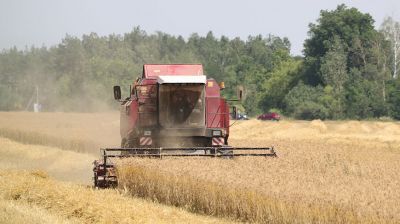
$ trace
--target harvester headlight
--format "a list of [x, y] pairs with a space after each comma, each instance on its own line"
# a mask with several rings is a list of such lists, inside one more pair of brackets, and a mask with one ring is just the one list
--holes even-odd
[[151, 131], [144, 131], [144, 136], [151, 136]]
[[212, 136], [222, 136], [222, 131], [220, 130], [213, 130], [212, 132]]

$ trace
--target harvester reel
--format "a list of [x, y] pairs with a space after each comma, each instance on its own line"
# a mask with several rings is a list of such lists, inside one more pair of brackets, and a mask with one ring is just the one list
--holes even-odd
[[[94, 181], [95, 187], [100, 188], [116, 187], [118, 184], [114, 163], [112, 161], [113, 158], [127, 158], [131, 157], [150, 158], [179, 157], [218, 157], [227, 159], [231, 159], [235, 157], [247, 156], [268, 157], [277, 157], [273, 147], [259, 148], [221, 146], [219, 147], [196, 147], [174, 148], [109, 148], [101, 149], [102, 153], [102, 159], [94, 161]], [[189, 153], [186, 151], [192, 151], [195, 153]], [[205, 153], [196, 153], [202, 151]]]

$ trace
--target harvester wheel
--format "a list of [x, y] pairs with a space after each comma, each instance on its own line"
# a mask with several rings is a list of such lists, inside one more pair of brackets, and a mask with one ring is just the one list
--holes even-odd
[[98, 180], [97, 182], [98, 178], [96, 172], [94, 172], [94, 187], [98, 187]]

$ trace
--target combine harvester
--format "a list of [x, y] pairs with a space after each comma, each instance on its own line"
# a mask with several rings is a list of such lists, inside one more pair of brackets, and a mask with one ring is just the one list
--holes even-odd
[[[102, 159], [94, 161], [94, 183], [95, 187], [103, 188], [116, 186], [118, 182], [115, 173], [113, 158], [138, 157], [183, 157], [187, 156], [210, 157], [263, 156], [277, 156], [272, 146], [264, 148], [256, 147], [234, 147], [228, 146], [230, 114], [227, 100], [221, 97], [221, 90], [225, 88], [223, 83], [219, 84], [213, 79], [207, 79], [203, 72], [202, 64], [174, 64], [170, 65], [152, 64], [145, 64], [143, 68], [142, 76], [135, 81], [128, 98], [121, 100], [121, 90], [119, 86], [114, 86], [114, 98], [121, 102], [120, 113], [120, 120], [121, 148], [107, 148], [101, 149]], [[242, 91], [239, 91], [238, 101], [242, 98]], [[236, 117], [236, 108], [234, 108], [232, 117]]]

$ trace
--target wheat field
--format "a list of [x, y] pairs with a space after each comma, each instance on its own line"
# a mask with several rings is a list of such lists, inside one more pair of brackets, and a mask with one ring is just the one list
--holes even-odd
[[55, 147], [63, 149], [97, 155], [100, 147], [115, 146], [120, 144], [119, 126], [119, 113], [113, 113], [48, 113], [12, 112], [0, 112], [0, 136], [9, 138], [21, 142], [29, 144], [44, 145]]
[[0, 137], [0, 223], [41, 223], [145, 223], [230, 223], [231, 221], [192, 214], [181, 209], [165, 206], [142, 199], [127, 197], [122, 193], [115, 190], [96, 190], [91, 187], [91, 164], [94, 159], [93, 155], [73, 152], [45, 146], [24, 144]]
[[182, 158], [157, 160], [153, 159], [131, 159], [119, 162], [120, 185], [125, 189], [129, 189], [132, 195], [147, 197], [169, 204], [186, 207], [193, 211], [213, 215], [233, 217], [243, 221], [277, 223], [399, 223], [400, 219], [400, 137], [400, 124], [393, 122], [366, 122], [354, 121], [330, 122], [314, 121], [310, 122], [296, 121], [285, 121], [277, 123], [252, 120], [240, 122], [232, 128], [231, 144], [237, 146], [266, 146], [275, 145], [279, 158], [239, 158], [231, 160], [215, 159], [195, 159]]
[[[123, 195], [131, 195], [178, 207], [197, 213], [233, 219], [246, 222], [291, 223], [400, 223], [400, 162], [400, 122], [364, 121], [292, 121], [266, 122], [251, 120], [237, 122], [231, 127], [230, 146], [274, 146], [278, 154], [278, 158], [239, 158], [231, 160], [219, 159], [176, 158], [172, 159], [131, 159], [118, 161], [118, 171], [120, 183], [119, 190]], [[96, 155], [100, 146], [119, 146], [119, 118], [117, 113], [95, 114], [42, 113], [36, 114], [21, 112], [1, 112], [0, 117], [0, 136], [24, 143], [44, 145], [70, 150], [79, 155], [85, 155], [88, 161]], [[48, 173], [58, 179], [69, 180], [77, 178], [74, 174], [63, 171], [62, 167], [83, 167], [84, 161], [67, 163], [72, 159], [65, 157], [59, 165], [43, 167], [60, 171]], [[18, 154], [31, 158], [32, 164], [37, 164], [38, 159], [33, 159], [24, 151], [33, 146], [27, 145], [27, 149], [21, 146], [13, 147], [8, 151], [1, 148], [5, 154], [11, 157], [15, 148], [14, 158], [19, 158]], [[0, 167], [9, 167], [13, 164], [0, 159]], [[40, 153], [49, 150], [41, 145]], [[81, 168], [82, 178], [87, 178]], [[14, 209], [12, 205], [5, 205], [10, 209]], [[3, 146], [7, 140], [2, 139]], [[56, 160], [56, 154], [52, 158]]]
[[66, 219], [58, 215], [51, 214], [46, 210], [42, 208], [32, 205], [28, 203], [21, 202], [17, 202], [13, 200], [8, 200], [0, 199], [0, 223], [9, 224], [19, 224], [23, 223], [38, 224], [70, 224], [81, 223], [76, 220]]
[[0, 221], [4, 221], [4, 223], [113, 223], [228, 223], [228, 221], [192, 214], [180, 209], [161, 205], [140, 199], [125, 197], [115, 190], [95, 190], [89, 187], [54, 180], [41, 171], [18, 171], [4, 170], [0, 172]]
[[22, 144], [9, 139], [0, 137], [0, 169], [17, 170], [44, 170], [51, 176], [59, 180], [83, 184], [92, 184], [91, 177], [92, 179], [92, 163], [97, 157], [90, 154], [86, 154], [69, 151], [47, 146]]

